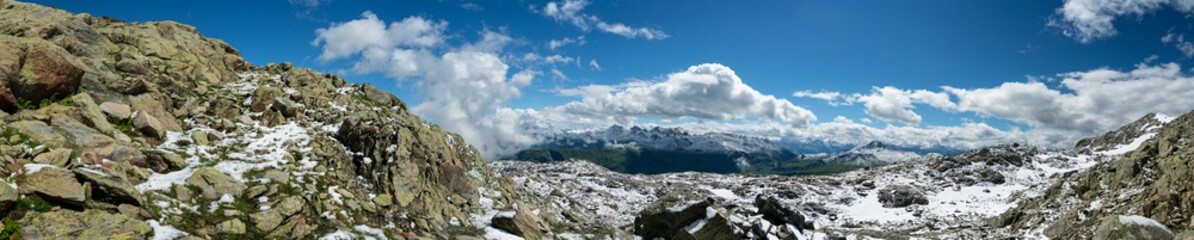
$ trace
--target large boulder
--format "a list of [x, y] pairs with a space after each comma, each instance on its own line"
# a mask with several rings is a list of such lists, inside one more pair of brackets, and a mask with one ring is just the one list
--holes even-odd
[[100, 210], [89, 209], [82, 212], [70, 210], [56, 210], [48, 212], [32, 212], [24, 217], [21, 221], [22, 226], [20, 230], [21, 236], [27, 239], [149, 239], [153, 229], [145, 222], [140, 221], [118, 214], [113, 214]]
[[30, 195], [31, 194], [36, 195], [48, 201], [62, 205], [77, 207], [82, 207], [86, 197], [84, 188], [76, 179], [73, 173], [63, 168], [49, 165], [37, 164], [25, 164], [25, 174], [18, 180], [19, 189], [22, 194]]
[[144, 135], [152, 137], [159, 139], [164, 139], [166, 135], [166, 129], [164, 125], [155, 117], [147, 113], [139, 112], [133, 119], [133, 127]]
[[925, 197], [924, 193], [911, 186], [903, 185], [891, 185], [879, 191], [879, 202], [882, 203], [883, 207], [890, 208], [897, 208], [904, 207], [915, 204], [922, 205], [927, 205], [929, 200]]
[[754, 202], [754, 206], [758, 209], [757, 211], [763, 215], [763, 219], [769, 222], [773, 225], [777, 225], [781, 226], [786, 224], [790, 224], [797, 227], [799, 231], [815, 229], [814, 228], [812, 221], [806, 221], [805, 217], [795, 211], [785, 207], [774, 197], [763, 198], [757, 195]]
[[[79, 62], [68, 52], [61, 47], [45, 40], [37, 39], [18, 38], [10, 36], [0, 36], [0, 54], [0, 58], [9, 60], [0, 63], [0, 80], [5, 81], [6, 92], [2, 98], [12, 98], [18, 101], [24, 101], [35, 104], [45, 100], [52, 100], [69, 97], [78, 90], [84, 71]], [[15, 112], [17, 106], [9, 105], [7, 100], [0, 100], [0, 109], [9, 112]], [[20, 63], [15, 69], [11, 64], [12, 59]]]
[[1160, 223], [1152, 219], [1145, 217], [1133, 215], [1117, 215], [1113, 216], [1104, 217], [1096, 230], [1095, 230], [1093, 239], [1098, 240], [1165, 240], [1174, 239], [1175, 235], [1166, 227]]
[[673, 191], [666, 194], [641, 211], [635, 219], [633, 225], [634, 233], [646, 239], [662, 238], [667, 239], [692, 239], [691, 233], [684, 228], [691, 224], [710, 218], [711, 207], [713, 203], [711, 199], [701, 199], [693, 194]]

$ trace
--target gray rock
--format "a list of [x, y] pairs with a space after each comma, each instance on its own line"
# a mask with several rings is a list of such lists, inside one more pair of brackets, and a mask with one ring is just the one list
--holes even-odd
[[149, 114], [143, 112], [139, 112], [133, 119], [133, 126], [139, 131], [147, 136], [153, 137], [159, 139], [164, 139], [166, 136], [166, 129], [164, 125], [155, 117]]
[[0, 214], [6, 213], [16, 202], [19, 196], [19, 192], [7, 183], [0, 183]]
[[286, 198], [274, 205], [271, 209], [249, 215], [251, 219], [254, 223], [256, 228], [265, 232], [270, 232], [282, 224], [285, 219], [298, 213], [303, 210], [304, 202], [301, 197], [296, 196], [292, 196]]
[[271, 104], [271, 109], [280, 112], [284, 117], [289, 118], [294, 117], [303, 110], [297, 103], [285, 98], [275, 98], [272, 105]]
[[101, 112], [101, 108], [97, 106], [92, 97], [86, 93], [80, 93], [71, 97], [72, 102], [79, 108], [79, 112], [86, 124], [104, 133], [115, 133], [116, 129], [108, 122], [106, 116]]
[[891, 185], [879, 191], [879, 202], [883, 204], [883, 207], [890, 208], [896, 208], [903, 207], [915, 204], [923, 205], [927, 205], [928, 201], [922, 192], [910, 186], [904, 185]]
[[72, 170], [80, 179], [91, 183], [93, 187], [92, 193], [92, 197], [97, 200], [117, 204], [126, 203], [141, 206], [140, 199], [142, 199], [142, 195], [128, 179], [125, 173], [104, 168], [79, 167]]
[[111, 117], [117, 119], [128, 119], [132, 115], [132, 111], [130, 106], [125, 104], [112, 102], [104, 102], [99, 105], [100, 109], [106, 116]]

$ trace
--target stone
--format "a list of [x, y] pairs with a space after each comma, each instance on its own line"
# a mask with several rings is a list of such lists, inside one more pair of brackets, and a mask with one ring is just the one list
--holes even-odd
[[100, 109], [106, 116], [117, 119], [128, 119], [132, 115], [132, 111], [130, 106], [125, 104], [113, 102], [104, 102], [99, 105]]
[[102, 210], [88, 209], [82, 212], [61, 209], [48, 212], [30, 212], [21, 220], [22, 226], [20, 230], [21, 236], [27, 239], [148, 239], [152, 234], [152, 228], [145, 222], [130, 218], [123, 215], [108, 213]]
[[684, 230], [685, 226], [707, 217], [707, 208], [713, 205], [709, 199], [699, 200], [699, 197], [687, 192], [672, 191], [666, 193], [638, 214], [635, 218], [633, 225], [634, 233], [646, 239], [653, 239], [657, 238], [670, 239], [690, 238], [690, 234]]
[[256, 228], [262, 231], [269, 232], [281, 225], [287, 218], [296, 214], [303, 210], [304, 202], [301, 197], [296, 196], [292, 196], [286, 198], [274, 205], [271, 209], [252, 214], [251, 213], [250, 218], [254, 223]]
[[373, 200], [373, 201], [377, 206], [382, 207], [388, 207], [392, 205], [393, 203], [393, 197], [389, 194], [380, 194], [382, 195], [377, 195]]
[[814, 229], [812, 221], [806, 221], [806, 218], [802, 215], [784, 206], [774, 197], [763, 198], [757, 195], [754, 202], [754, 206], [758, 209], [757, 211], [763, 215], [763, 219], [768, 221], [773, 225], [778, 225], [791, 224], [797, 227], [801, 231]]
[[60, 149], [55, 149], [48, 152], [37, 155], [33, 160], [34, 163], [44, 164], [51, 165], [59, 167], [67, 167], [70, 163], [72, 154], [74, 153], [73, 150], [66, 148], [58, 148]]
[[132, 204], [137, 206], [141, 206], [142, 195], [128, 179], [125, 173], [107, 168], [102, 168], [80, 167], [72, 170], [78, 178], [92, 184], [93, 188], [91, 194], [93, 199], [114, 204]]
[[79, 112], [86, 124], [101, 132], [110, 134], [116, 132], [116, 130], [111, 123], [110, 123], [102, 112], [101, 108], [96, 104], [91, 96], [87, 93], [80, 93], [71, 97], [71, 100], [76, 107], [79, 108]]
[[68, 147], [67, 138], [52, 128], [48, 125], [41, 121], [21, 121], [17, 122], [11, 122], [8, 126], [27, 136], [32, 140], [46, 145], [52, 147]]
[[118, 212], [127, 217], [138, 220], [144, 220], [150, 217], [148, 211], [136, 206], [128, 204], [120, 204], [117, 208]]
[[15, 204], [18, 199], [19, 195], [18, 191], [11, 185], [6, 183], [0, 183], [0, 214], [4, 214]]
[[[76, 92], [80, 85], [84, 70], [71, 54], [62, 48], [50, 42], [39, 39], [23, 39], [25, 49], [23, 55], [19, 57], [22, 64], [20, 70], [19, 78], [9, 82], [8, 87], [15, 97], [34, 103], [38, 103], [44, 100], [54, 100], [68, 97]], [[0, 38], [0, 41], [8, 41], [12, 38]], [[11, 58], [19, 56], [4, 56], [1, 58]]]
[[245, 184], [239, 182], [235, 179], [211, 167], [196, 169], [191, 177], [186, 180], [186, 183], [198, 187], [201, 191], [201, 195], [208, 200], [215, 200], [221, 198], [225, 193], [235, 197], [241, 195], [243, 191], [247, 188]]
[[198, 145], [202, 146], [206, 146], [210, 145], [209, 138], [208, 139], [209, 134], [205, 131], [197, 131], [192, 133], [191, 137], [193, 142]]
[[233, 218], [233, 219], [225, 221], [221, 223], [216, 226], [216, 232], [223, 234], [230, 234], [235, 235], [244, 234], [246, 231], [246, 224], [239, 219]]
[[542, 221], [539, 217], [532, 213], [525, 207], [521, 206], [512, 213], [500, 213], [494, 216], [490, 221], [492, 226], [496, 228], [524, 238], [530, 240], [543, 239], [543, 228], [539, 225]]
[[166, 130], [163, 124], [159, 122], [157, 118], [149, 114], [143, 113], [138, 113], [133, 119], [133, 124], [134, 128], [147, 136], [156, 138], [160, 140], [166, 138]]
[[1174, 239], [1174, 234], [1167, 228], [1154, 220], [1140, 216], [1111, 215], [1113, 216], [1104, 217], [1095, 231], [1092, 239], [1099, 240], [1116, 240], [1120, 239], [1129, 240], [1143, 240], [1148, 239], [1167, 240]]
[[904, 207], [915, 204], [922, 205], [927, 205], [928, 201], [922, 192], [910, 186], [904, 185], [891, 185], [879, 191], [879, 202], [886, 208], [897, 208]]
[[163, 173], [181, 169], [187, 166], [186, 160], [174, 153], [165, 150], [157, 149], [144, 151], [146, 158], [145, 164], [139, 167], [148, 168], [160, 173]]
[[284, 98], [275, 98], [270, 108], [281, 113], [284, 117], [289, 118], [295, 117], [298, 113], [302, 111], [301, 107], [296, 103], [288, 99]]
[[84, 187], [77, 181], [73, 173], [64, 168], [47, 165], [31, 164], [25, 165], [25, 174], [19, 179], [18, 184], [21, 193], [27, 195], [36, 195], [50, 202], [68, 206], [81, 207], [86, 199]]

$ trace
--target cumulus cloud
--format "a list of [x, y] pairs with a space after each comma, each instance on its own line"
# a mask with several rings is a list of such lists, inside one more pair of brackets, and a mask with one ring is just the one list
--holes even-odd
[[1169, 6], [1180, 12], [1187, 13], [1194, 12], [1194, 1], [1188, 0], [1066, 0], [1063, 6], [1055, 11], [1060, 17], [1051, 20], [1049, 25], [1062, 29], [1063, 34], [1083, 43], [1088, 43], [1096, 40], [1114, 36], [1118, 33], [1113, 23], [1116, 18], [1122, 16], [1140, 16], [1157, 11], [1163, 7]]
[[1063, 78], [1059, 87], [1051, 88], [1040, 82], [1009, 82], [993, 88], [966, 89], [947, 87], [946, 91], [958, 99], [956, 110], [974, 112], [982, 115], [1006, 119], [1035, 127], [1078, 132], [1082, 134], [1093, 134], [1113, 129], [1130, 122], [1148, 113], [1155, 112], [1176, 116], [1190, 111], [1194, 103], [1194, 78], [1183, 72], [1177, 63], [1155, 65], [1139, 65], [1131, 71], [1120, 71], [1103, 68], [1088, 71], [1059, 74]]
[[355, 73], [380, 73], [388, 77], [401, 80], [412, 79], [417, 87], [425, 93], [425, 98], [411, 109], [414, 113], [451, 131], [461, 134], [467, 142], [477, 147], [488, 158], [511, 153], [535, 143], [534, 137], [520, 133], [523, 121], [534, 123], [523, 117], [527, 112], [505, 108], [506, 103], [521, 96], [521, 88], [531, 84], [537, 73], [531, 70], [514, 71], [504, 62], [499, 53], [512, 39], [507, 35], [485, 30], [477, 41], [454, 47], [444, 46], [443, 35], [449, 23], [442, 21], [433, 21], [417, 17], [410, 17], [387, 25], [371, 12], [365, 12], [359, 19], [316, 30], [317, 37], [312, 44], [322, 48], [321, 60], [351, 59]]
[[322, 47], [322, 51], [318, 58], [322, 61], [341, 59], [366, 51], [388, 50], [400, 47], [429, 47], [444, 43], [443, 33], [447, 27], [447, 21], [433, 21], [418, 17], [409, 17], [398, 22], [393, 22], [388, 26], [373, 13], [367, 11], [362, 14], [360, 19], [342, 23], [336, 23], [326, 28], [316, 29], [317, 38], [310, 44]]
[[587, 32], [594, 28], [604, 32], [619, 35], [628, 38], [641, 38], [649, 40], [661, 40], [670, 37], [666, 33], [661, 30], [647, 27], [633, 27], [620, 23], [616, 23], [606, 22], [597, 16], [584, 13], [581, 11], [591, 3], [587, 0], [564, 0], [559, 2], [555, 1], [549, 2], [540, 9], [534, 8], [531, 10], [558, 21], [569, 23]]
[[838, 99], [844, 95], [839, 92], [832, 91], [828, 91], [814, 92], [810, 90], [800, 90], [802, 91], [797, 91], [792, 94], [795, 97], [806, 98], [810, 98], [823, 100], [834, 104]]
[[904, 90], [889, 86], [883, 87], [873, 87], [871, 92], [867, 94], [845, 94], [838, 92], [829, 91], [815, 92], [807, 90], [793, 92], [794, 97], [814, 98], [824, 100], [833, 106], [850, 105], [857, 103], [863, 103], [865, 112], [870, 115], [886, 122], [896, 122], [911, 125], [919, 125], [923, 119], [920, 115], [914, 112], [914, 104], [925, 104], [944, 109], [954, 109], [954, 105], [947, 94], [925, 90]]
[[794, 126], [804, 126], [816, 120], [815, 116], [811, 111], [797, 106], [786, 100], [763, 94], [746, 84], [728, 67], [718, 64], [701, 64], [689, 68], [685, 71], [669, 74], [662, 83], [629, 85], [616, 91], [599, 94], [586, 94], [581, 100], [568, 103], [555, 109], [571, 115], [617, 122], [629, 120], [639, 117], [654, 117], [668, 119], [684, 118], [688, 117], [717, 120], [725, 120], [755, 118], [780, 122]]

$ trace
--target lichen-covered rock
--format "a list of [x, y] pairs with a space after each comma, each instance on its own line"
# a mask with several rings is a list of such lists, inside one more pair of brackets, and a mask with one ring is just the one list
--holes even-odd
[[27, 215], [21, 220], [22, 226], [20, 230], [21, 236], [28, 239], [147, 239], [151, 236], [152, 229], [147, 223], [126, 217], [122, 215], [108, 213], [101, 210], [94, 210], [90, 209], [82, 212], [70, 210], [58, 210], [47, 212], [33, 212]]
[[186, 183], [195, 186], [201, 190], [200, 194], [207, 200], [215, 200], [220, 198], [226, 194], [234, 197], [239, 196], [248, 187], [243, 183], [239, 182], [235, 179], [213, 168], [201, 168], [194, 171], [192, 175], [186, 181]]
[[124, 172], [112, 170], [108, 168], [101, 168], [82, 167], [71, 170], [77, 175], [79, 179], [92, 184], [91, 198], [94, 199], [114, 204], [120, 204], [125, 203], [140, 206], [141, 204], [142, 195], [128, 179], [130, 178]]
[[127, 119], [132, 115], [131, 107], [125, 104], [118, 103], [112, 102], [105, 102], [99, 105], [99, 106], [104, 114], [109, 117], [122, 120]]
[[690, 193], [673, 192], [664, 196], [654, 202], [636, 217], [633, 225], [634, 233], [646, 239], [652, 239], [659, 238], [670, 239], [691, 238], [691, 234], [685, 231], [684, 227], [707, 217], [708, 209], [714, 203], [708, 199], [703, 199]]
[[36, 195], [48, 201], [74, 207], [81, 207], [86, 199], [85, 191], [83, 187], [76, 179], [74, 174], [64, 168], [47, 165], [27, 164], [25, 167], [25, 174], [18, 178], [19, 189], [22, 194], [31, 195]]
[[161, 139], [165, 138], [166, 130], [163, 124], [155, 117], [149, 114], [145, 113], [140, 113], [133, 117], [133, 127], [134, 127], [143, 134], [156, 138]]
[[0, 213], [7, 213], [10, 208], [15, 204], [19, 197], [19, 192], [7, 183], [0, 183]]
[[1093, 239], [1098, 240], [1143, 240], [1147, 239], [1152, 240], [1167, 240], [1174, 239], [1174, 234], [1167, 228], [1154, 220], [1140, 216], [1126, 216], [1120, 215], [1118, 216], [1109, 216], [1102, 219], [1097, 229], [1095, 230]]
[[34, 163], [44, 164], [51, 165], [59, 167], [66, 167], [70, 163], [73, 152], [73, 150], [66, 148], [58, 148], [60, 149], [55, 149], [48, 152], [37, 155], [33, 160]]

